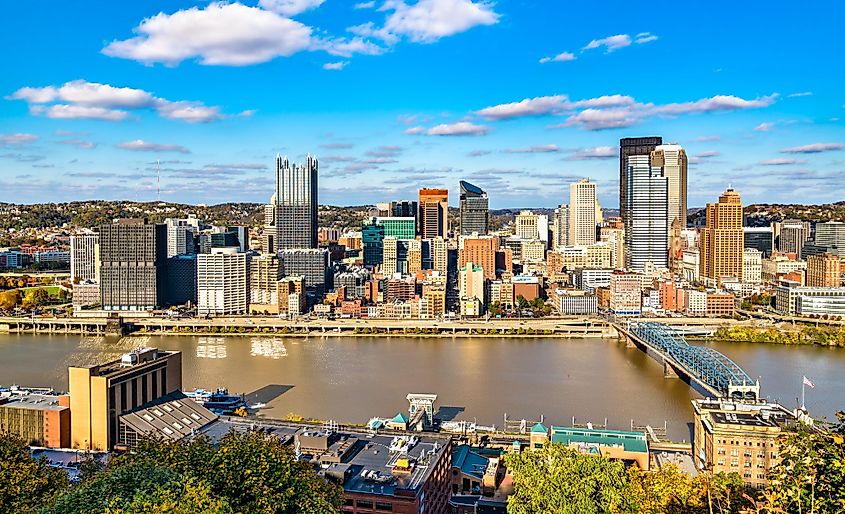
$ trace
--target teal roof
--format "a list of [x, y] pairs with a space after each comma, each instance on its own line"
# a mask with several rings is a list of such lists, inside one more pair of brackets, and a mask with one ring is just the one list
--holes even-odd
[[409, 419], [403, 413], [399, 412], [394, 418], [392, 418], [391, 422], [398, 423], [408, 423]]
[[452, 466], [461, 469], [462, 473], [473, 476], [480, 479], [482, 478], [489, 462], [487, 458], [473, 451], [469, 445], [460, 445], [454, 448], [452, 455]]
[[537, 422], [531, 429], [531, 433], [541, 433], [545, 434], [548, 433], [548, 429], [541, 423]]
[[589, 445], [604, 446], [617, 446], [621, 445], [627, 451], [644, 453], [648, 451], [647, 439], [644, 433], [623, 431], [591, 429], [586, 429], [570, 427], [559, 427], [553, 426], [551, 430], [551, 442], [567, 445], [581, 443]]

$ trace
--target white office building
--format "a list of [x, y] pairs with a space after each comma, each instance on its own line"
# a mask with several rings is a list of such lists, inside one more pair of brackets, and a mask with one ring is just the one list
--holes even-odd
[[248, 310], [248, 254], [239, 252], [237, 247], [226, 247], [222, 248], [212, 248], [210, 254], [198, 254], [197, 259], [197, 282], [198, 314], [203, 315], [218, 315], [245, 314]]
[[92, 281], [99, 282], [99, 234], [93, 233], [73, 235], [70, 238], [70, 264], [71, 272], [70, 277], [72, 281]]
[[597, 210], [596, 184], [586, 179], [583, 179], [570, 185], [569, 220], [569, 245], [591, 245], [596, 242]]
[[626, 267], [630, 270], [641, 272], [649, 261], [657, 267], [668, 268], [668, 179], [663, 176], [660, 168], [651, 166], [650, 157], [645, 155], [635, 155], [627, 158], [625, 183], [627, 190], [625, 194], [626, 207], [623, 211], [625, 215], [623, 219], [625, 230], [626, 254]]

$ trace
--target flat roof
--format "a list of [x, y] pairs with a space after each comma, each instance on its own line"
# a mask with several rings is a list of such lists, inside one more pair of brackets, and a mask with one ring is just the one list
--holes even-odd
[[0, 397], [0, 408], [11, 408], [50, 411], [61, 411], [69, 407], [59, 405], [59, 395], [52, 395], [32, 393], [24, 393], [22, 394], [15, 394]]
[[551, 430], [551, 442], [565, 444], [581, 444], [612, 447], [622, 446], [625, 451], [644, 453], [648, 451], [647, 439], [644, 433], [636, 432], [609, 430], [586, 429], [571, 427], [563, 427], [553, 426]]

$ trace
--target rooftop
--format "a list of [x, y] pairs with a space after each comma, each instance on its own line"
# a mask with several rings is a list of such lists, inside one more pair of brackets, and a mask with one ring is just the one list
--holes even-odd
[[7, 393], [5, 392], [0, 395], [0, 407], [7, 408], [38, 410], [60, 411], [69, 408], [59, 404], [60, 395], [51, 394], [43, 394], [27, 392], [19, 393]]
[[171, 440], [177, 440], [194, 433], [216, 420], [217, 416], [200, 404], [180, 392], [176, 392], [162, 397], [148, 404], [144, 407], [121, 416], [121, 422], [133, 429], [136, 433], [143, 434], [151, 433], [160, 434]]
[[563, 427], [553, 426], [551, 430], [551, 442], [568, 445], [573, 444], [583, 444], [588, 446], [623, 447], [625, 451], [644, 453], [648, 451], [647, 439], [644, 433], [623, 431], [608, 430], [586, 429], [571, 427]]

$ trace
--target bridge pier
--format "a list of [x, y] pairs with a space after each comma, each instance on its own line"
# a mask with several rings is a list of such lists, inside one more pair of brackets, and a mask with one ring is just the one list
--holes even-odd
[[664, 378], [671, 379], [679, 378], [679, 377], [676, 371], [667, 360], [663, 359], [664, 374]]

